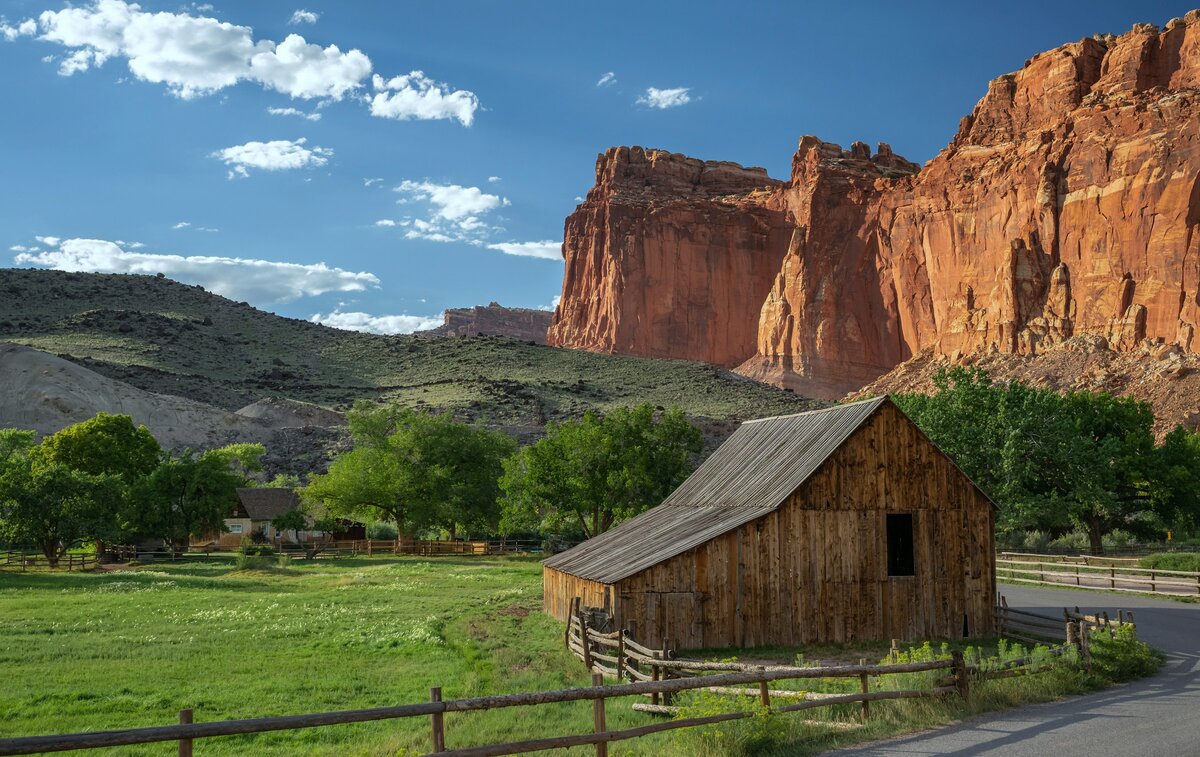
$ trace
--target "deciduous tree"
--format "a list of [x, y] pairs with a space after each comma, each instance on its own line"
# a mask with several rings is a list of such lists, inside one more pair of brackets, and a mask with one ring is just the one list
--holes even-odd
[[691, 472], [704, 440], [699, 430], [689, 423], [678, 408], [667, 411], [656, 419], [653, 407], [644, 405], [631, 409], [619, 408], [602, 417], [589, 412], [580, 420], [548, 424], [546, 437], [525, 448], [505, 462], [501, 480], [503, 516], [501, 529], [508, 533], [537, 529], [543, 531], [578, 530], [588, 537], [604, 532], [615, 524], [662, 502]]

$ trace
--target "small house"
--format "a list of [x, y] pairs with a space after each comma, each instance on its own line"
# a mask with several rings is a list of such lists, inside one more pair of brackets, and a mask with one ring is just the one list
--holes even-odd
[[[278, 533], [273, 524], [274, 519], [299, 507], [299, 499], [292, 488], [237, 488], [237, 503], [231, 515], [224, 520], [225, 531], [218, 535], [211, 535], [197, 541], [193, 544], [214, 544], [222, 546], [238, 546], [244, 537], [260, 531], [271, 542], [281, 541], [296, 543], [302, 543], [312, 541], [324, 535], [321, 531], [288, 531], [284, 533]], [[365, 539], [365, 529], [363, 524], [345, 520], [339, 520], [340, 529], [333, 537], [338, 540]]]
[[643, 643], [687, 648], [786, 645], [880, 639], [960, 638], [992, 634], [995, 587], [994, 504], [888, 397], [881, 397], [799, 414], [744, 422], [664, 503], [544, 562], [544, 610], [565, 621], [574, 598], [607, 614], [616, 628], [634, 627]]

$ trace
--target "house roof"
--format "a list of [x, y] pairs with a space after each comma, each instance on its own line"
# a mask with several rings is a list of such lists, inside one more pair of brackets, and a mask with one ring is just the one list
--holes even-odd
[[803, 413], [744, 422], [684, 483], [665, 499], [663, 503], [571, 549], [544, 561], [545, 566], [588, 580], [611, 584], [684, 552], [777, 509], [831, 454], [881, 406], [891, 401], [885, 396]]
[[298, 506], [299, 502], [298, 498], [293, 490], [288, 488], [238, 488], [237, 493], [241, 505], [251, 520], [256, 521], [264, 520], [268, 521], [294, 509]]

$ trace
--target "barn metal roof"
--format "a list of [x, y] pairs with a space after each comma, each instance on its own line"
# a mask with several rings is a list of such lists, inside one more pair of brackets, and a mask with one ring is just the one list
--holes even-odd
[[887, 400], [886, 396], [798, 414], [746, 421], [681, 485], [663, 503], [571, 549], [543, 561], [546, 566], [591, 581], [611, 584], [684, 552], [776, 509], [857, 429]]

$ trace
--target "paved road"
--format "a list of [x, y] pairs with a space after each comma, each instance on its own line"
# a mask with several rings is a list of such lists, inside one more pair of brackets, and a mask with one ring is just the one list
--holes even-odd
[[1168, 661], [1156, 676], [1087, 696], [978, 717], [947, 728], [832, 753], [839, 755], [922, 757], [926, 755], [1003, 755], [1007, 757], [1132, 756], [1141, 757], [1200, 755], [1200, 605], [1127, 595], [1027, 587], [1001, 584], [1001, 591], [1012, 608], [1060, 612], [1064, 606], [1079, 606], [1084, 613], [1120, 608], [1134, 610], [1140, 638], [1168, 653]]

